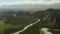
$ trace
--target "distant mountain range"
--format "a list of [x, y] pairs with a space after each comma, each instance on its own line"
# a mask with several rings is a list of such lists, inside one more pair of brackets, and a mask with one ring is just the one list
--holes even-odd
[[0, 7], [0, 8], [11, 9], [20, 9], [18, 8], [22, 9], [26, 9], [37, 8], [60, 8], [60, 3], [56, 3], [56, 4], [49, 5], [39, 4], [30, 4], [18, 5], [4, 5]]
[[[39, 4], [33, 4], [35, 5], [30, 4], [18, 5], [6, 5], [0, 6], [0, 14], [1, 12], [12, 11], [18, 11], [19, 10], [30, 11], [30, 12], [33, 11], [43, 10], [51, 8], [58, 9], [60, 9], [60, 3], [57, 3], [49, 5]], [[7, 11], [7, 9], [8, 9], [8, 10]]]
[[39, 4], [33, 4], [35, 5], [30, 4], [27, 4], [23, 5], [5, 5], [0, 7], [3, 8], [12, 8], [10, 9], [14, 8], [18, 8], [27, 9], [30, 8], [28, 9], [35, 8], [48, 8], [47, 5]]

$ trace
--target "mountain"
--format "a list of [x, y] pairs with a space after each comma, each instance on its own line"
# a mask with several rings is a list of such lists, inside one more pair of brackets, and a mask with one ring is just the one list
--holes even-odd
[[52, 8], [56, 8], [60, 9], [60, 3], [56, 3], [48, 6]]
[[4, 5], [0, 7], [0, 9], [43, 9], [54, 8], [60, 8], [59, 5], [60, 7], [60, 3], [57, 3], [49, 5], [41, 4], [29, 4], [17, 5]]
[[34, 5], [30, 4], [25, 4], [23, 5], [5, 5], [0, 7], [0, 8], [4, 8], [9, 9], [7, 8], [11, 9], [15, 9], [14, 8], [16, 9], [18, 8], [22, 9], [26, 9], [37, 8], [48, 8], [47, 5], [39, 4], [32, 4]]

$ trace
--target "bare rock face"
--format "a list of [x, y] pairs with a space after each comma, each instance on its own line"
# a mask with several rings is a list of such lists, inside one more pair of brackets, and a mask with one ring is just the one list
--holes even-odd
[[47, 15], [50, 17], [48, 17], [48, 21], [47, 26], [51, 28], [53, 28], [60, 29], [60, 10], [58, 10], [54, 9], [56, 10], [51, 11], [53, 10], [49, 10], [52, 12], [48, 12], [51, 14]]
[[60, 14], [57, 14], [56, 19], [56, 28], [60, 29]]

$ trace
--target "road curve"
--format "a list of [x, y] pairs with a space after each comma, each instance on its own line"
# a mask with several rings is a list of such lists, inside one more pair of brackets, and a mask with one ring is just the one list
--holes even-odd
[[42, 28], [41, 30], [46, 34], [52, 34], [52, 33], [48, 31], [48, 28]]
[[32, 26], [40, 21], [40, 19], [39, 19], [34, 23], [32, 23], [28, 25], [21, 30], [14, 33], [11, 34], [18, 34], [24, 31], [30, 27], [31, 26]]

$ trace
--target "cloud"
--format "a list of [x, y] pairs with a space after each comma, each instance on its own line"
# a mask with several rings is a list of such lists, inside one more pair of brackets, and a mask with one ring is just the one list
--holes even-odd
[[50, 2], [46, 5], [51, 5], [56, 3], [60, 3], [60, 1], [59, 1], [54, 0]]
[[7, 5], [17, 5], [28, 4], [41, 4], [50, 5], [56, 3], [60, 3], [60, 1], [52, 0], [47, 1], [49, 0], [41, 0], [35, 1], [37, 0], [33, 1], [35, 0], [15, 0], [17, 1], [9, 2], [0, 2], [0, 6]]

